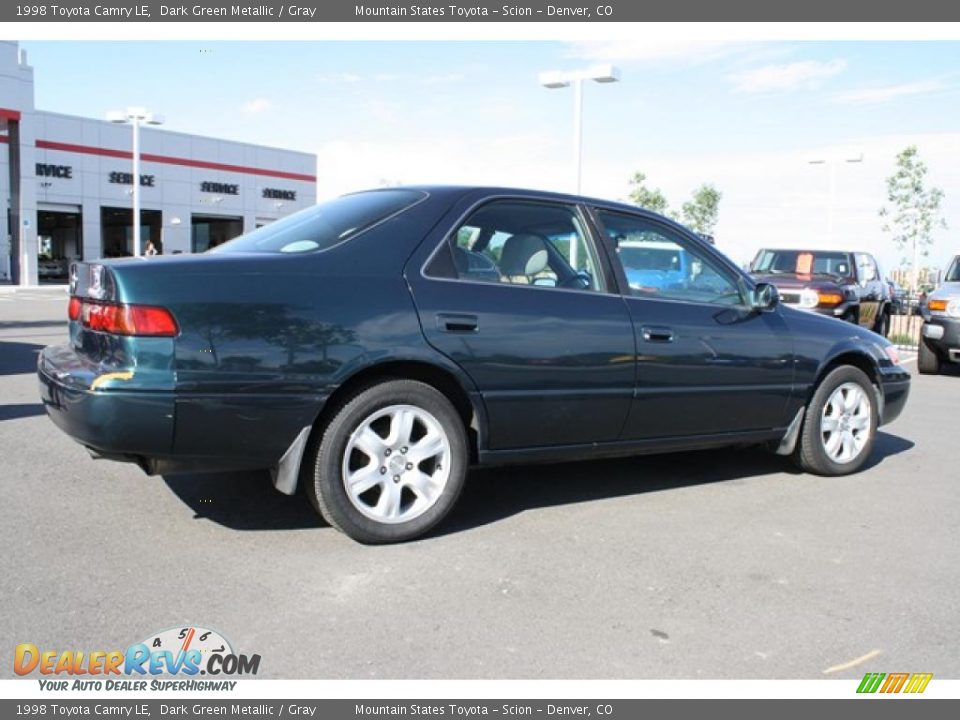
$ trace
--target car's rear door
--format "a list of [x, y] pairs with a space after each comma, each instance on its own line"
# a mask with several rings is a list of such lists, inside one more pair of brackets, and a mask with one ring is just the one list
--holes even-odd
[[633, 251], [611, 253], [626, 277], [642, 275], [648, 268], [629, 266], [655, 254], [635, 251], [647, 244], [659, 253], [672, 246], [683, 259], [683, 277], [658, 284], [625, 284], [626, 300], [637, 336], [637, 382], [635, 399], [622, 438], [628, 441], [770, 430], [786, 426], [787, 402], [793, 389], [794, 357], [792, 341], [780, 311], [759, 312], [748, 309], [744, 295], [747, 289], [742, 277], [714, 252], [672, 226], [644, 215], [597, 208], [594, 212], [600, 230], [616, 246], [622, 243]]
[[619, 437], [631, 405], [634, 382], [634, 334], [625, 302], [611, 287], [609, 261], [595, 246], [582, 213], [575, 205], [530, 197], [501, 197], [479, 202], [426, 240], [432, 253], [421, 267], [416, 256], [406, 270], [427, 342], [458, 364], [469, 375], [482, 396], [488, 416], [487, 450], [501, 450], [612, 441]]

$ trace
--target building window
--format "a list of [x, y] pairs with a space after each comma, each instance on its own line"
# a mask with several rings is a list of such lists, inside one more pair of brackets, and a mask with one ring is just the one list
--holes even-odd
[[[133, 217], [131, 209], [103, 207], [101, 211], [101, 229], [102, 257], [106, 258], [134, 256], [132, 238], [133, 233], [132, 222]], [[148, 242], [152, 242], [158, 253], [162, 253], [162, 213], [158, 210], [141, 210], [141, 235], [140, 254], [144, 254]]]

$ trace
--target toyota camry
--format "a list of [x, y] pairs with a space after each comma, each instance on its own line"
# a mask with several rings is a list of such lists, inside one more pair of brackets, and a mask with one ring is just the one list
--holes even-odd
[[68, 342], [42, 351], [37, 374], [48, 416], [95, 457], [137, 463], [147, 474], [267, 468], [278, 491], [293, 494], [300, 485], [328, 523], [363, 543], [397, 542], [424, 534], [452, 510], [471, 465], [575, 460], [746, 444], [764, 445], [819, 475], [838, 476], [858, 471], [871, 454], [878, 426], [898, 417], [906, 401], [911, 381], [890, 342], [865, 328], [781, 306], [774, 286], [755, 281], [703, 239], [672, 221], [632, 206], [559, 194], [497, 188], [411, 187], [353, 193], [316, 206], [200, 254], [90, 261], [71, 267]]

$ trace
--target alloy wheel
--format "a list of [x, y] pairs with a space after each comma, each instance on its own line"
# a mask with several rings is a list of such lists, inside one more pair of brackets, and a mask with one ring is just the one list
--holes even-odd
[[441, 424], [430, 412], [413, 405], [391, 405], [375, 412], [362, 421], [348, 439], [342, 462], [342, 477], [348, 501], [363, 515], [377, 522], [395, 524], [416, 519], [432, 507], [444, 492], [451, 468], [451, 442]]

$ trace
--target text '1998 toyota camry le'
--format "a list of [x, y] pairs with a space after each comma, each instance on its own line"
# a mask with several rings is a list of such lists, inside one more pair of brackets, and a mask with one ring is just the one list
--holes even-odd
[[755, 282], [711, 246], [668, 219], [625, 205], [564, 195], [507, 189], [424, 187], [385, 189], [346, 195], [235, 239], [207, 253], [78, 263], [71, 271], [69, 343], [44, 349], [38, 367], [42, 399], [53, 422], [98, 457], [135, 462], [149, 474], [269, 467], [278, 490], [292, 494], [300, 483], [326, 521], [362, 543], [396, 542], [422, 535], [449, 512], [461, 491], [468, 466], [617, 456], [752, 443], [768, 445], [817, 475], [844, 475], [858, 470], [871, 452], [878, 426], [901, 414], [911, 382], [890, 342], [862, 327], [781, 306], [774, 286]]

